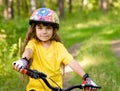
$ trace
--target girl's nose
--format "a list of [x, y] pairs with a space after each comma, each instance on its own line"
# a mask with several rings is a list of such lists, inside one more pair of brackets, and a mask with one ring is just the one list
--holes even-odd
[[43, 33], [47, 33], [47, 29], [43, 29]]

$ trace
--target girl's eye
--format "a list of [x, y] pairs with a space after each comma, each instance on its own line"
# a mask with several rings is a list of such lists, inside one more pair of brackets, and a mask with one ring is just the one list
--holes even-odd
[[52, 29], [52, 27], [51, 26], [47, 26], [47, 29]]
[[38, 27], [38, 29], [42, 29], [42, 27]]
[[35, 28], [41, 30], [44, 29], [50, 30], [53, 29], [52, 26], [44, 26], [46, 27], [41, 26], [38, 26]]

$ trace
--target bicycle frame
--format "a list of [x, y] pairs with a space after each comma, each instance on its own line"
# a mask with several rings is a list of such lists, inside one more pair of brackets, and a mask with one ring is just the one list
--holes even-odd
[[76, 88], [83, 89], [87, 87], [96, 88], [97, 89], [101, 89], [101, 87], [99, 86], [85, 85], [84, 86], [80, 84], [81, 85], [77, 85], [69, 87], [65, 89], [63, 89], [59, 87], [55, 87], [51, 86], [49, 82], [48, 82], [46, 78], [47, 78], [47, 75], [41, 72], [36, 71], [38, 70], [24, 69], [22, 73], [25, 74], [26, 74], [32, 78], [37, 79], [42, 79], [49, 88], [53, 91], [70, 91]]

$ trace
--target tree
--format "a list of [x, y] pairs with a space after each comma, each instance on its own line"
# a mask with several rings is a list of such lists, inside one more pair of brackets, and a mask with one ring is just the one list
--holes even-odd
[[63, 18], [64, 16], [64, 0], [57, 0], [57, 6], [60, 14], [60, 18]]
[[73, 12], [72, 11], [72, 0], [68, 0], [68, 3], [69, 13]]
[[13, 10], [14, 12], [13, 5], [13, 1], [11, 0], [4, 0], [4, 8], [5, 6], [4, 11], [4, 16], [5, 20], [7, 20], [14, 17], [14, 13]]
[[40, 7], [45, 7], [44, 0], [40, 0]]
[[87, 7], [88, 1], [89, 0], [80, 0], [80, 8], [85, 9]]
[[36, 9], [36, 0], [30, 0], [30, 12], [31, 12]]
[[19, 17], [21, 13], [20, 12], [20, 0], [18, 0], [16, 2], [17, 10], [17, 14]]
[[107, 0], [98, 0], [99, 8], [105, 12], [107, 12], [108, 8], [108, 4]]
[[110, 5], [112, 6], [113, 4], [113, 0], [109, 0]]
[[0, 5], [2, 5], [2, 0], [0, 0]]
[[109, 0], [110, 8], [111, 10], [113, 6], [113, 0]]
[[82, 8], [83, 4], [83, 0], [79, 0], [80, 6], [80, 10]]
[[8, 8], [9, 12], [9, 18], [14, 18], [14, 13], [13, 4], [13, 0], [9, 0], [9, 10]]
[[8, 20], [8, 0], [4, 0], [4, 19], [7, 20]]

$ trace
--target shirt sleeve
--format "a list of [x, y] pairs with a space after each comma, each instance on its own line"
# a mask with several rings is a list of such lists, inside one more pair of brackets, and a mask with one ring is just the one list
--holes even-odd
[[59, 48], [61, 59], [62, 57], [61, 61], [62, 59], [62, 63], [64, 63], [66, 65], [71, 61], [73, 60], [73, 57], [67, 50], [62, 43]]

